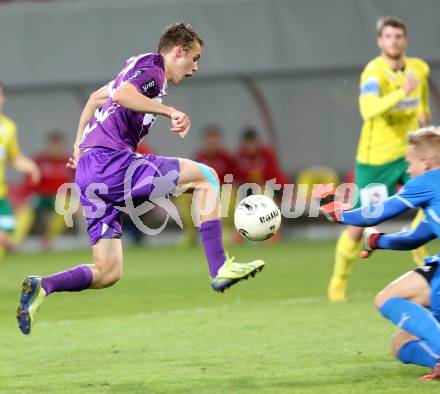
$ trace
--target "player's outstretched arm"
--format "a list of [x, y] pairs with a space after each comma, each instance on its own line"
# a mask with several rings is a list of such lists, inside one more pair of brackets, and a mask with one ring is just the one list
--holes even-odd
[[353, 210], [349, 210], [348, 205], [339, 199], [336, 194], [336, 189], [323, 192], [319, 191], [315, 198], [319, 198], [320, 211], [326, 216], [329, 221], [333, 222], [337, 222], [358, 227], [371, 227], [381, 223], [406, 211], [411, 207], [406, 200], [397, 195], [387, 199], [381, 204], [373, 205]]
[[382, 204], [379, 204], [348, 211], [342, 211], [339, 216], [339, 223], [360, 227], [371, 227], [377, 225], [401, 214], [411, 208], [397, 196], [388, 197]]
[[413, 250], [423, 245], [436, 238], [436, 234], [434, 233], [430, 224], [426, 221], [422, 221], [416, 228], [410, 231], [403, 231], [392, 234], [386, 234], [382, 235], [378, 238], [376, 243], [377, 249], [402, 250]]
[[171, 122], [171, 131], [179, 133], [182, 138], [188, 133], [190, 126], [190, 121], [188, 116], [184, 113], [141, 94], [133, 84], [129, 83], [125, 83], [115, 91], [112, 97], [113, 102], [125, 108], [138, 112], [153, 114], [158, 114], [170, 118]]
[[364, 232], [363, 241], [364, 246], [360, 256], [364, 258], [369, 256], [375, 249], [400, 250], [411, 250], [416, 249], [421, 246], [436, 238], [436, 234], [433, 232], [432, 228], [428, 222], [424, 220], [414, 229], [410, 231], [403, 231], [391, 234], [385, 234], [377, 232], [377, 230], [373, 229]]

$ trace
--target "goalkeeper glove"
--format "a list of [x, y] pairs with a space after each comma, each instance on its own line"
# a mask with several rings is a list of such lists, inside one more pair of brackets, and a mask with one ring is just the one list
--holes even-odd
[[373, 251], [377, 249], [377, 243], [378, 239], [385, 233], [380, 233], [376, 227], [369, 227], [364, 230], [363, 237], [363, 249], [360, 253], [360, 257], [363, 258], [368, 258], [371, 254]]
[[345, 210], [351, 209], [351, 206], [337, 199], [336, 190], [330, 186], [326, 185], [314, 195], [319, 199], [320, 210], [326, 217], [330, 222], [336, 222], [340, 221], [342, 213]]

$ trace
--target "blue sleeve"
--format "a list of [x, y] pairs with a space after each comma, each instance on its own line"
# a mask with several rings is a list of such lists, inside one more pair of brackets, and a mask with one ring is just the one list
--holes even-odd
[[379, 224], [404, 212], [411, 208], [396, 196], [392, 196], [384, 201], [383, 204], [376, 204], [349, 211], [344, 211], [340, 222], [344, 224], [360, 227], [370, 227]]
[[412, 179], [406, 183], [396, 196], [405, 204], [410, 208], [419, 207], [424, 207], [435, 195], [435, 189], [433, 186], [433, 184], [437, 183], [429, 179], [430, 174], [426, 173]]
[[377, 245], [377, 249], [402, 250], [412, 250], [417, 248], [436, 238], [436, 234], [433, 232], [432, 228], [426, 220], [422, 220], [417, 227], [417, 228], [411, 231], [404, 231], [392, 234], [383, 235], [378, 238]]

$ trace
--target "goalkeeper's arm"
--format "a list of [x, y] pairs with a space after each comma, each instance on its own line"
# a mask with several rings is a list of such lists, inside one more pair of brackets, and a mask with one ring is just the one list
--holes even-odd
[[436, 238], [436, 235], [427, 221], [422, 221], [416, 228], [410, 231], [403, 231], [391, 234], [383, 234], [372, 231], [370, 232], [365, 232], [364, 237], [364, 251], [368, 252], [368, 254], [377, 249], [398, 250], [413, 250], [423, 245]]
[[394, 217], [410, 209], [398, 196], [392, 196], [384, 201], [383, 204], [379, 204], [368, 206], [353, 210], [347, 211], [342, 211], [338, 218], [339, 223], [360, 227], [369, 227], [377, 225]]

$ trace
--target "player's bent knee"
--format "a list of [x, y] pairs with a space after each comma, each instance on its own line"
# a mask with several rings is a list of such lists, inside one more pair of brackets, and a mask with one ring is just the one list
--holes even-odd
[[377, 294], [376, 295], [374, 299], [374, 304], [377, 309], [380, 309], [383, 305], [389, 298], [385, 291], [382, 290], [382, 291]]
[[215, 169], [204, 164], [196, 162], [196, 164], [202, 173], [203, 177], [203, 182], [206, 183], [206, 182], [212, 186], [217, 193], [218, 194], [220, 194], [220, 183], [218, 175]]

